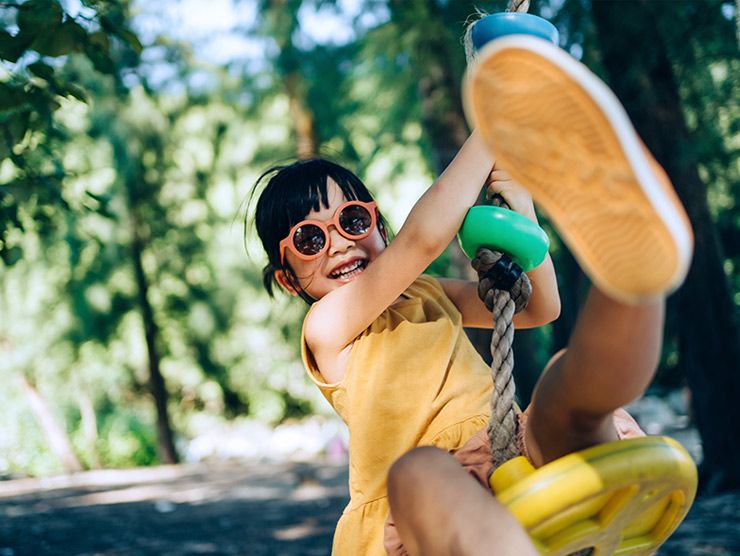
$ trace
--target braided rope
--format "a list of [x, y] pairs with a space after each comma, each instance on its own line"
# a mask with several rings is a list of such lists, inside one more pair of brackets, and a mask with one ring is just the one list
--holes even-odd
[[514, 326], [512, 321], [514, 314], [525, 308], [531, 294], [531, 284], [526, 274], [522, 273], [510, 290], [500, 289], [486, 274], [504, 254], [481, 247], [473, 261], [473, 268], [479, 273], [479, 296], [494, 315], [494, 327], [490, 344], [492, 357], [491, 370], [493, 389], [491, 401], [491, 415], [487, 429], [494, 468], [519, 455], [516, 439], [518, 425], [517, 410], [514, 402], [515, 394], [515, 384], [513, 378], [514, 357], [513, 351]]
[[[515, 384], [513, 378], [513, 368], [514, 364], [513, 345], [514, 332], [513, 315], [525, 309], [533, 290], [527, 274], [520, 273], [513, 284], [504, 284], [496, 273], [491, 272], [495, 265], [503, 260], [510, 261], [505, 254], [485, 248], [480, 248], [471, 264], [479, 275], [478, 295], [493, 314], [494, 324], [490, 346], [492, 355], [491, 372], [493, 387], [491, 402], [491, 415], [487, 430], [494, 469], [519, 454], [516, 440], [518, 425], [517, 411], [515, 403]], [[492, 201], [497, 205], [509, 208], [499, 195]]]
[[520, 12], [524, 13], [528, 12], [530, 3], [529, 0], [509, 0], [507, 7], [505, 11], [508, 12]]

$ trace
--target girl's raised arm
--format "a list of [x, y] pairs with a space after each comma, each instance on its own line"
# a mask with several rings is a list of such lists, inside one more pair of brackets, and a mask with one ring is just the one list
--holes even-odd
[[384, 310], [391, 305], [448, 245], [459, 229], [467, 211], [475, 202], [492, 169], [493, 161], [488, 149], [478, 134], [473, 132], [449, 166], [415, 204], [406, 221], [393, 241], [355, 280], [331, 292], [315, 303], [308, 315], [304, 327], [305, 337], [321, 369], [321, 356], [332, 357], [349, 345]]

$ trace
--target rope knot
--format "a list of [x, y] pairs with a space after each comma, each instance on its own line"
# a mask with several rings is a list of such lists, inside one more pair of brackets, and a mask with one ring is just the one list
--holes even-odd
[[500, 291], [508, 292], [515, 305], [515, 314], [521, 311], [527, 306], [532, 289], [529, 279], [519, 266], [506, 254], [485, 248], [480, 248], [471, 264], [478, 274], [479, 279], [478, 294], [489, 310], [493, 311], [495, 292]]

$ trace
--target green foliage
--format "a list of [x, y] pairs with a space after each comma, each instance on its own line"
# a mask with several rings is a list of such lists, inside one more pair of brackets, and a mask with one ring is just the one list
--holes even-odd
[[[395, 229], [433, 178], [439, 161], [439, 120], [460, 109], [439, 86], [440, 105], [428, 106], [430, 74], [447, 72], [450, 90], [456, 89], [463, 72], [462, 23], [473, 8], [466, 2], [367, 2], [356, 18], [352, 40], [314, 44], [301, 26], [300, 9], [340, 10], [339, 3], [307, 0], [283, 3], [264, 2], [253, 26], [239, 31], [261, 46], [260, 60], [238, 60], [221, 69], [201, 62], [193, 54], [194, 47], [164, 35], [141, 47], [125, 2], [87, 0], [73, 18], [57, 0], [27, 0], [3, 19], [0, 42], [0, 251], [1, 375], [10, 386], [0, 392], [0, 472], [55, 473], [61, 470], [13, 377], [22, 372], [32, 377], [86, 467], [144, 465], [157, 463], [155, 412], [148, 387], [149, 354], [136, 259], [140, 261], [169, 399], [168, 407], [179, 441], [186, 442], [198, 422], [249, 417], [273, 423], [327, 409], [316, 387], [305, 378], [299, 354], [300, 323], [307, 307], [284, 294], [270, 300], [261, 287], [262, 252], [251, 230], [243, 237], [244, 202], [256, 177], [267, 165], [295, 155], [297, 134], [292, 109], [298, 100], [313, 117], [318, 149], [353, 168], [366, 181]], [[680, 90], [728, 257], [727, 268], [739, 292], [738, 187], [738, 62], [727, 42], [726, 24], [711, 9], [693, 35], [686, 30], [687, 16], [667, 10], [655, 27], [671, 35]], [[560, 26], [564, 46], [599, 71], [599, 54], [587, 2], [533, 3]], [[553, 252], [563, 294], [576, 307], [584, 281], [556, 237]], [[540, 365], [559, 334], [551, 328], [534, 332], [526, 345]], [[462, 276], [459, 261], [450, 249], [429, 268], [437, 275]], [[676, 349], [669, 327], [661, 380], [673, 381]], [[481, 7], [498, 11], [504, 2], [489, 2]], [[375, 15], [375, 24], [362, 26], [361, 18]]]
[[143, 466], [156, 464], [158, 460], [156, 452], [156, 434], [152, 425], [145, 422], [137, 415], [129, 410], [119, 407], [114, 407], [100, 422], [100, 439], [95, 447], [95, 451], [101, 465], [105, 467], [116, 467]]
[[60, 74], [60, 64], [66, 57], [76, 55], [86, 57], [97, 71], [112, 74], [116, 69], [115, 57], [128, 58], [127, 63], [135, 62], [130, 53], [141, 52], [141, 44], [125, 23], [125, 5], [115, 0], [86, 3], [88, 15], [72, 17], [64, 11], [58, 0], [27, 0], [18, 4], [6, 4], [5, 9], [15, 11], [14, 18], [4, 18], [0, 34], [0, 55], [3, 71], [0, 75], [0, 159], [5, 159], [0, 169], [0, 256], [5, 265], [12, 265], [21, 258], [22, 250], [12, 230], [24, 231], [29, 219], [43, 220], [57, 207], [64, 209], [65, 204], [60, 192], [65, 170], [56, 152], [56, 145], [65, 139], [54, 123], [54, 114], [62, 106], [61, 99], [72, 98], [85, 101], [88, 93], [77, 84]]

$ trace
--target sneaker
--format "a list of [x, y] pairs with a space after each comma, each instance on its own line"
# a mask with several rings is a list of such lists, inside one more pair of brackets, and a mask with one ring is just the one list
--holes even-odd
[[592, 282], [609, 295], [631, 303], [667, 294], [679, 286], [687, 273], [692, 251], [693, 237], [688, 219], [667, 176], [639, 139], [625, 111], [611, 90], [585, 66], [557, 47], [535, 37], [513, 35], [492, 41], [483, 48], [469, 68], [464, 87], [465, 111], [470, 122], [483, 136], [498, 163], [532, 193], [534, 200], [546, 213]]

